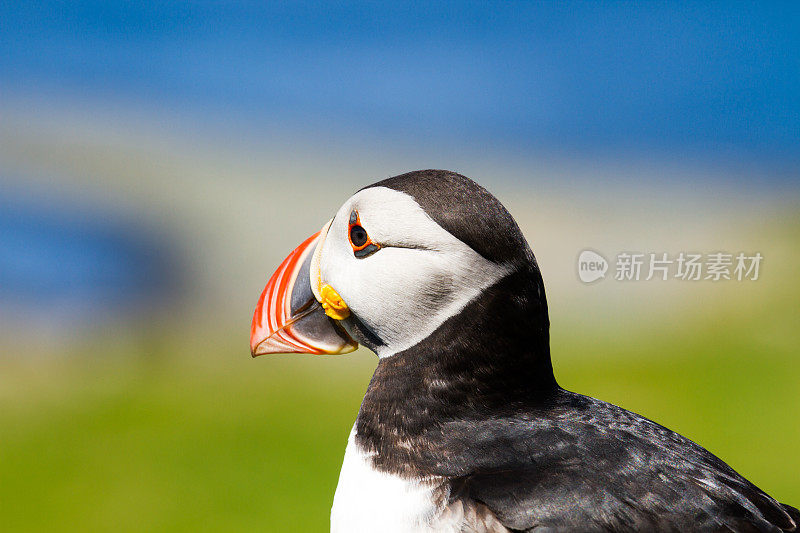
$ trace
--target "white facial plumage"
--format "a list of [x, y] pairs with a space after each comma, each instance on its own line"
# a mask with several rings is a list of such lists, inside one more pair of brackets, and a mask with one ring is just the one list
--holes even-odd
[[[319, 250], [319, 271], [321, 281], [332, 286], [360, 321], [381, 339], [385, 345], [378, 347], [378, 357], [386, 357], [411, 347], [428, 336], [446, 320], [456, 314], [485, 289], [509, 273], [510, 267], [489, 261], [437, 224], [410, 195], [385, 187], [372, 187], [357, 192], [340, 208], [330, 225]], [[350, 216], [353, 211], [357, 212], [361, 225], [373, 241], [382, 247], [367, 257], [356, 258], [348, 237]]]

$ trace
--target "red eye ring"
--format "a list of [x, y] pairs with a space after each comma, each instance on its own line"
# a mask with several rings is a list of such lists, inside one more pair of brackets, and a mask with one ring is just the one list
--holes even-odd
[[372, 254], [380, 248], [378, 244], [373, 242], [366, 231], [361, 224], [359, 214], [355, 210], [351, 212], [348, 228], [348, 239], [353, 249], [354, 255], [358, 258], [362, 258]]

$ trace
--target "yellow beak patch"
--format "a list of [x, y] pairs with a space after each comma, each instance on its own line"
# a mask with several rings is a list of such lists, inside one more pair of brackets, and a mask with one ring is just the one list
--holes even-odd
[[330, 317], [336, 320], [342, 320], [347, 318], [350, 314], [349, 308], [337, 292], [329, 284], [323, 284], [320, 289], [320, 299], [325, 313]]
[[320, 237], [313, 255], [309, 271], [310, 281], [312, 291], [316, 299], [321, 303], [326, 314], [330, 317], [336, 320], [343, 320], [350, 316], [350, 312], [349, 308], [338, 293], [334, 290], [332, 286], [322, 282], [320, 267], [320, 259], [322, 247], [333, 219], [330, 219], [320, 232]]

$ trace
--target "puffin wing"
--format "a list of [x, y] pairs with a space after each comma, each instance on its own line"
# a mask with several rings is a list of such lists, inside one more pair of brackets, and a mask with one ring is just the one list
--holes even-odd
[[780, 504], [737, 473], [721, 460], [695, 443], [645, 418], [605, 402], [567, 392], [569, 407], [562, 410], [557, 407], [547, 416], [516, 417], [486, 422], [494, 427], [474, 428], [470, 436], [476, 459], [472, 473], [452, 478], [450, 494], [477, 523], [502, 525], [509, 531], [573, 530], [578, 531], [772, 531], [800, 532], [800, 513], [792, 507]]
[[[693, 491], [668, 500], [655, 494], [645, 494], [638, 502], [619, 495], [612, 490], [591, 491], [565, 490], [555, 482], [542, 487], [534, 472], [520, 472], [511, 473], [478, 474], [465, 479], [460, 489], [462, 507], [468, 524], [476, 531], [675, 531], [796, 532], [800, 517], [797, 509], [773, 501], [769, 502], [761, 495], [755, 495], [754, 502], [743, 495], [714, 500], [713, 496]], [[757, 504], [756, 511], [751, 508]]]

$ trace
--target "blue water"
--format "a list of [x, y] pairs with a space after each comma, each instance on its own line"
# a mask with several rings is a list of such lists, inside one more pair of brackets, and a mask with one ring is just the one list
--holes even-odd
[[34, 199], [28, 190], [0, 187], [0, 309], [7, 312], [12, 309], [35, 313], [39, 320], [51, 320], [55, 317], [77, 323], [87, 320], [123, 315], [144, 306], [156, 305], [176, 296], [179, 289], [177, 261], [163, 235], [155, 235], [141, 224], [105, 210], [47, 195]]
[[[753, 173], [759, 185], [800, 181], [800, 3], [522, 2], [375, 3], [83, 1], [5, 1], [0, 3], [0, 97], [21, 97], [59, 107], [75, 102], [116, 106], [197, 117], [212, 126], [224, 122], [251, 132], [309, 131], [319, 140], [348, 134], [357, 139], [373, 137], [428, 145], [509, 147], [515, 150], [575, 150], [590, 154], [664, 153], [677, 159], [700, 156], [773, 170]], [[91, 307], [95, 317], [118, 311], [135, 300], [153, 301], [175, 289], [179, 275], [168, 255], [169, 246], [135, 224], [85, 206], [69, 205], [53, 200], [26, 201], [19, 191], [0, 191], [0, 305], [19, 302], [45, 312]]]
[[189, 2], [13, 2], [0, 3], [0, 93], [34, 95], [41, 93], [55, 99], [62, 93], [88, 99], [121, 101], [272, 128], [307, 129], [329, 134], [386, 135], [403, 140], [456, 143], [488, 142], [525, 148], [574, 148], [587, 151], [656, 151], [752, 159], [800, 165], [800, 3], [662, 2], [433, 3]]

